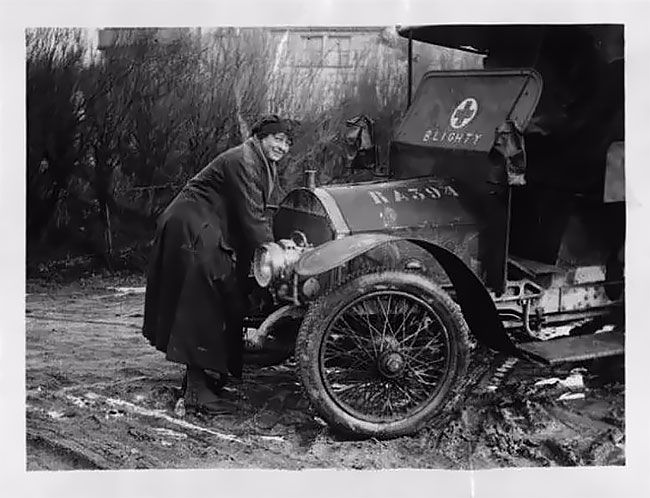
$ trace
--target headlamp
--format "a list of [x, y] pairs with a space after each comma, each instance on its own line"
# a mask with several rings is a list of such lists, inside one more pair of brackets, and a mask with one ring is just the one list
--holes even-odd
[[293, 239], [282, 239], [276, 242], [265, 243], [256, 249], [253, 258], [253, 275], [257, 283], [261, 287], [268, 287], [273, 280], [288, 277], [293, 267], [306, 247], [297, 244]]

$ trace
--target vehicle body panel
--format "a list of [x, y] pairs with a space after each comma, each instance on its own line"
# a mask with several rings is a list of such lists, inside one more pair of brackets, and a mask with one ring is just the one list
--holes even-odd
[[487, 153], [493, 148], [496, 129], [507, 120], [515, 121], [521, 128], [527, 124], [540, 96], [542, 84], [541, 79], [534, 70], [512, 70], [492, 71], [475, 70], [446, 72], [432, 71], [425, 74], [417, 90], [413, 102], [393, 138], [394, 142], [436, 149], [464, 150]]

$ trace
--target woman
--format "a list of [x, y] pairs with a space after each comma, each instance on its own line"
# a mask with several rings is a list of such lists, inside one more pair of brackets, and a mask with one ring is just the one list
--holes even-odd
[[219, 400], [218, 393], [229, 373], [239, 379], [242, 369], [242, 329], [245, 310], [247, 280], [253, 252], [258, 245], [274, 240], [265, 215], [265, 208], [277, 178], [276, 163], [288, 153], [292, 139], [291, 122], [272, 115], [261, 119], [253, 128], [251, 137], [242, 144], [219, 155], [187, 183], [158, 219], [153, 251], [148, 271], [143, 330], [143, 335], [171, 361], [187, 365], [184, 397], [186, 406], [205, 411], [218, 410]]

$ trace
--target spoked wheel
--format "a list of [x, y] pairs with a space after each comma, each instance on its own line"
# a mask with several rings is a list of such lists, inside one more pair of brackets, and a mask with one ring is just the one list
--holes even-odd
[[469, 352], [468, 329], [460, 311], [446, 293], [422, 275], [400, 271], [381, 271], [360, 276], [346, 283], [313, 305], [302, 325], [296, 343], [300, 376], [308, 396], [319, 414], [333, 426], [346, 432], [377, 437], [393, 437], [415, 432], [447, 406], [454, 397], [450, 392], [464, 377]]

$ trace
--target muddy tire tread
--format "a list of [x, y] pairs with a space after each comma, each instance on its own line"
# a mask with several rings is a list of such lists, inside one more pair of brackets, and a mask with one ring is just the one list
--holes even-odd
[[[475, 378], [466, 374], [475, 344], [470, 338], [470, 332], [459, 307], [445, 291], [423, 273], [416, 270], [406, 270], [398, 268], [389, 267], [377, 269], [365, 269], [346, 275], [339, 285], [330, 289], [311, 304], [304, 318], [296, 340], [296, 351], [297, 367], [303, 391], [314, 409], [337, 430], [353, 435], [380, 438], [391, 438], [414, 433], [426, 425], [433, 424], [432, 419], [437, 415], [452, 411], [465, 396], [467, 391], [475, 384]], [[446, 394], [437, 407], [425, 416], [418, 413], [413, 417], [417, 419], [415, 423], [406, 424], [402, 427], [385, 429], [379, 424], [357, 424], [352, 420], [348, 420], [333, 411], [325, 399], [327, 396], [316, 378], [318, 368], [310, 364], [311, 350], [319, 350], [320, 334], [314, 334], [312, 330], [316, 322], [322, 321], [328, 314], [326, 306], [334, 293], [343, 293], [336, 299], [341, 300], [345, 294], [350, 292], [347, 288], [353, 281], [366, 276], [374, 275], [388, 277], [391, 273], [397, 275], [416, 275], [426, 281], [427, 290], [444, 305], [449, 315], [449, 321], [456, 325], [456, 334], [450, 333], [451, 339], [457, 336], [457, 344], [455, 376]]]

